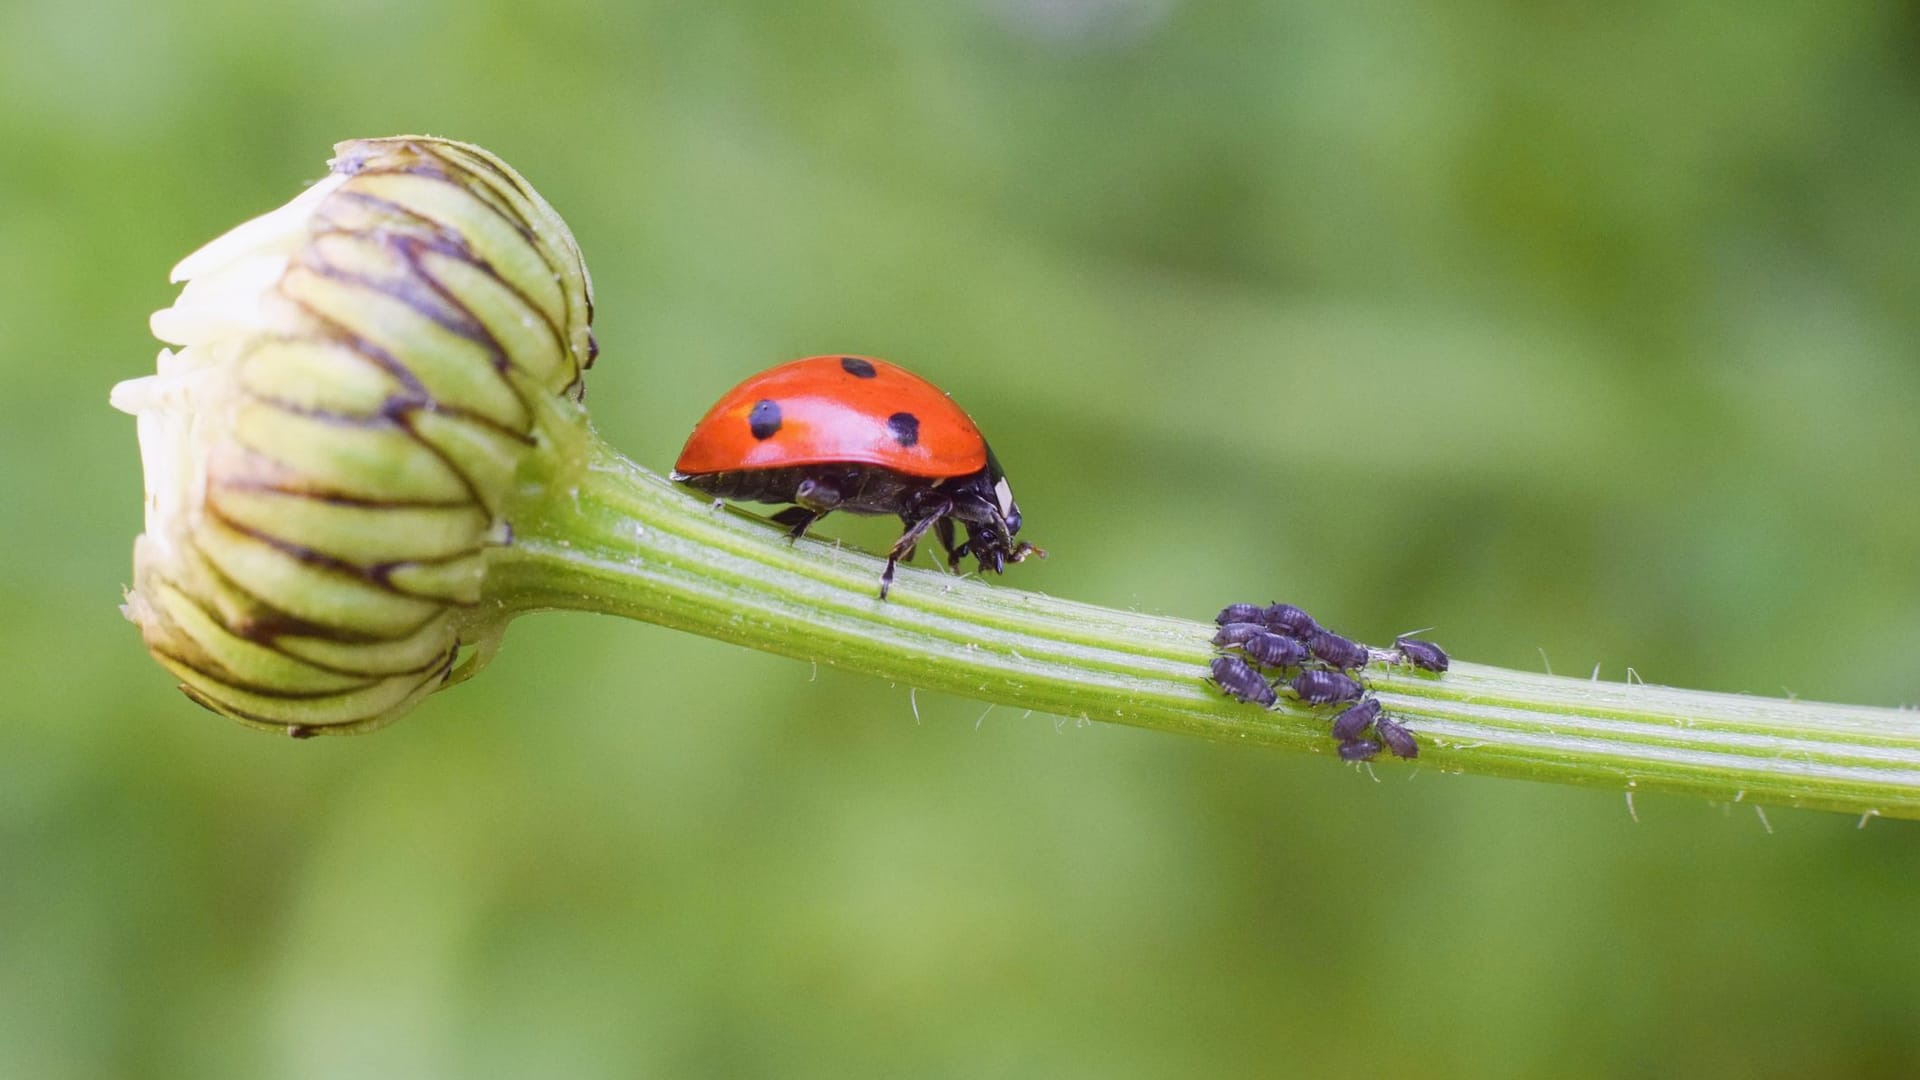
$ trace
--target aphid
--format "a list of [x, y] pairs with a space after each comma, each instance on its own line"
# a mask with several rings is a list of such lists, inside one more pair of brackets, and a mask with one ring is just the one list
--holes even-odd
[[1339, 747], [1338, 752], [1341, 759], [1347, 762], [1363, 762], [1370, 761], [1377, 756], [1381, 749], [1381, 744], [1370, 740], [1356, 739], [1342, 742]]
[[1434, 672], [1444, 672], [1448, 670], [1449, 658], [1441, 647], [1431, 642], [1403, 636], [1396, 639], [1395, 647], [1402, 661], [1415, 667]]
[[1245, 703], [1271, 707], [1277, 700], [1275, 692], [1262, 675], [1238, 656], [1225, 655], [1214, 658], [1211, 665], [1212, 679], [1227, 695]]
[[1357, 701], [1364, 692], [1364, 687], [1354, 679], [1341, 673], [1314, 669], [1301, 672], [1288, 683], [1290, 687], [1302, 703], [1309, 705], [1321, 705], [1342, 702]]
[[[971, 554], [982, 569], [997, 572], [1042, 550], [1013, 539], [1023, 524], [1004, 472], [973, 421], [944, 392], [916, 375], [885, 361], [860, 356], [818, 356], [790, 362], [757, 374], [725, 393], [697, 424], [675, 464], [672, 478], [710, 495], [737, 500], [796, 504], [772, 518], [797, 539], [815, 522], [832, 512], [899, 516], [906, 528], [890, 549], [880, 584], [881, 599], [887, 596], [897, 565], [931, 528], [946, 554], [950, 570]], [[955, 522], [965, 526], [967, 539], [955, 543]]]
[[1223, 625], [1238, 623], [1264, 623], [1263, 617], [1267, 609], [1258, 604], [1236, 603], [1225, 606], [1216, 616], [1216, 624]]
[[1344, 710], [1334, 719], [1331, 731], [1333, 737], [1339, 740], [1346, 741], [1358, 738], [1380, 717], [1381, 707], [1378, 699], [1369, 697]]
[[1336, 668], [1347, 670], [1365, 667], [1371, 657], [1366, 646], [1337, 634], [1322, 629], [1313, 633], [1307, 640], [1307, 647], [1313, 656]]
[[1253, 637], [1268, 633], [1263, 624], [1250, 622], [1224, 623], [1213, 637], [1212, 643], [1218, 646], [1229, 647], [1239, 645]]
[[1245, 654], [1264, 666], [1278, 668], [1294, 667], [1302, 663], [1307, 657], [1307, 648], [1298, 639], [1271, 633], [1263, 632], [1247, 639], [1241, 646]]
[[1396, 756], [1406, 760], [1418, 757], [1418, 745], [1412, 732], [1389, 716], [1381, 716], [1376, 723], [1376, 732], [1380, 741]]
[[1308, 638], [1320, 629], [1316, 621], [1304, 610], [1291, 604], [1276, 603], [1263, 610], [1262, 619], [1268, 627], [1303, 640]]

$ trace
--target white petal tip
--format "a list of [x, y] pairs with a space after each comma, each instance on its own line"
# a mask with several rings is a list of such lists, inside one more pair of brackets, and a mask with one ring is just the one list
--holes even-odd
[[185, 257], [170, 271], [170, 282], [181, 283], [223, 266], [245, 255], [265, 251], [277, 251], [296, 244], [305, 238], [307, 224], [318, 204], [323, 201], [349, 178], [345, 175], [336, 173], [320, 180], [285, 205], [236, 226]]
[[123, 381], [115, 385], [111, 391], [109, 400], [112, 407], [129, 415], [136, 415], [153, 406], [157, 390], [154, 384], [159, 380], [160, 376], [146, 376]]

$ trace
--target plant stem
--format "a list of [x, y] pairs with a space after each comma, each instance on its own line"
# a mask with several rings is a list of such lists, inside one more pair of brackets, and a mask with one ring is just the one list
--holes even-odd
[[[889, 601], [877, 599], [878, 559], [812, 539], [790, 544], [777, 528], [689, 495], [590, 436], [573, 456], [585, 464], [566, 477], [553, 477], [514, 514], [515, 542], [494, 551], [487, 578], [495, 619], [541, 608], [587, 610], [632, 617], [776, 653], [1000, 704], [1077, 718], [1330, 754], [1329, 715], [1289, 703], [1270, 711], [1228, 700], [1206, 683], [1212, 624], [1099, 608], [933, 571], [902, 568]], [[1418, 736], [1422, 764], [1443, 770], [1894, 817], [1920, 817], [1920, 712], [1822, 704], [1539, 675], [1457, 662], [1441, 677], [1376, 662], [1364, 676], [1385, 707]]]

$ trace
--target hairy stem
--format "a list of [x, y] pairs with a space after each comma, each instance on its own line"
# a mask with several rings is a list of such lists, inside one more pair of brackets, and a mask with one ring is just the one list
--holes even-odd
[[[1211, 624], [1100, 608], [926, 570], [904, 568], [888, 602], [876, 599], [877, 558], [810, 539], [791, 545], [777, 529], [690, 495], [589, 437], [571, 458], [584, 463], [542, 485], [515, 515], [516, 540], [493, 553], [487, 581], [495, 618], [545, 608], [620, 614], [772, 652], [991, 702], [1072, 717], [1332, 755], [1327, 713], [1283, 704], [1271, 711], [1227, 700], [1205, 682]], [[1904, 710], [1820, 704], [1539, 675], [1458, 662], [1442, 677], [1375, 663], [1364, 676], [1385, 707], [1418, 735], [1422, 765], [1443, 770], [1897, 817], [1920, 817], [1920, 714]]]

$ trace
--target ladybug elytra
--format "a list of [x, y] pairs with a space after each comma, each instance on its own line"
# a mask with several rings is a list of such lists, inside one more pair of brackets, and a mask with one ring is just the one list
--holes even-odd
[[[889, 551], [878, 594], [886, 599], [898, 561], [911, 555], [917, 542], [931, 529], [954, 570], [968, 554], [994, 573], [1043, 550], [1015, 540], [1022, 518], [1002, 468], [971, 419], [942, 390], [896, 365], [870, 357], [833, 355], [800, 359], [761, 372], [728, 391], [697, 424], [675, 464], [672, 479], [718, 498], [795, 505], [771, 517], [798, 540], [817, 521], [835, 511], [867, 515], [898, 515], [906, 528]], [[956, 542], [956, 521], [965, 527], [966, 538]]]

